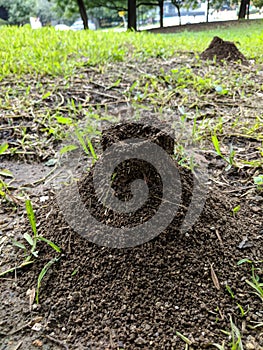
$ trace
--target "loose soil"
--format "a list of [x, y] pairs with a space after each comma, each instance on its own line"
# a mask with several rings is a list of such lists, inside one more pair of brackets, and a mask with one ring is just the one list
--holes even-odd
[[[252, 260], [258, 276], [262, 279], [262, 242], [263, 238], [262, 211], [263, 193], [253, 185], [253, 177], [263, 171], [260, 166], [226, 169], [226, 162], [211, 150], [211, 142], [204, 143], [200, 158], [207, 163], [209, 178], [205, 206], [198, 220], [186, 233], [179, 230], [191, 200], [194, 176], [191, 171], [181, 166], [176, 158], [171, 156], [173, 141], [163, 130], [159, 133], [148, 127], [139, 128], [135, 123], [123, 124], [123, 120], [136, 119], [136, 107], [131, 107], [130, 103], [141, 91], [135, 89], [129, 100], [123, 93], [135, 80], [146, 79], [145, 74], [159, 75], [161, 65], [165, 74], [175, 67], [192, 67], [200, 74], [221, 68], [201, 64], [190, 54], [183, 57], [176, 57], [170, 61], [156, 60], [136, 66], [123, 63], [111, 66], [102, 74], [97, 69], [87, 68], [81, 72], [83, 78], [73, 77], [71, 83], [66, 89], [58, 82], [57, 101], [44, 101], [34, 110], [35, 114], [47, 107], [60, 108], [66, 116], [67, 96], [86, 103], [85, 108], [93, 108], [97, 114], [115, 116], [120, 123], [114, 128], [105, 119], [99, 129], [107, 128], [100, 138], [101, 145], [96, 147], [98, 155], [105, 153], [110, 146], [128, 137], [139, 137], [144, 142], [151, 141], [162, 147], [179, 174], [182, 187], [181, 205], [174, 219], [164, 232], [148, 242], [135, 247], [121, 249], [102, 247], [91, 242], [72, 230], [56, 200], [57, 172], [50, 174], [45, 161], [56, 157], [58, 142], [46, 141], [44, 149], [39, 142], [32, 152], [32, 157], [23, 159], [23, 152], [14, 158], [9, 154], [3, 166], [15, 172], [19, 167], [17, 178], [22, 181], [33, 202], [37, 223], [38, 233], [51, 240], [62, 248], [62, 255], [57, 254], [46, 243], [39, 244], [39, 257], [33, 264], [1, 278], [0, 329], [0, 349], [177, 349], [185, 349], [185, 343], [176, 332], [180, 332], [190, 340], [192, 349], [214, 349], [211, 343], [228, 344], [230, 339], [220, 330], [230, 331], [230, 317], [242, 334], [243, 348], [262, 350], [263, 346], [262, 328], [252, 328], [263, 320], [262, 301], [246, 281], [251, 279], [252, 263], [236, 264], [240, 259]], [[262, 96], [252, 92], [256, 85], [262, 87], [263, 77], [255, 66], [248, 72], [247, 68], [236, 64], [232, 67], [230, 62], [225, 69], [237, 71], [253, 81], [253, 86], [245, 85], [242, 91], [246, 98], [234, 99], [230, 96], [219, 95], [213, 90], [206, 90], [200, 99], [196, 93], [194, 86], [190, 92], [182, 90], [164, 104], [156, 98], [156, 105], [163, 108], [162, 120], [176, 121], [180, 119], [177, 102], [183, 92], [189, 119], [187, 129], [191, 127], [191, 110], [200, 110], [196, 123], [207, 117], [211, 123], [221, 115], [223, 122], [231, 124], [234, 116], [240, 115], [240, 120], [246, 120], [247, 124], [262, 112]], [[93, 166], [87, 172], [87, 166], [81, 168], [78, 186], [81, 197], [96, 218], [116, 227], [123, 225], [136, 226], [141, 218], [146, 221], [161, 204], [162, 182], [155, 170], [145, 162], [132, 160], [117, 167], [113, 187], [120, 200], [131, 200], [131, 182], [135, 179], [145, 179], [149, 189], [149, 199], [141, 211], [131, 218], [124, 215], [115, 215], [97, 201], [92, 182]], [[2, 270], [21, 263], [24, 254], [8, 243], [12, 237], [22, 242], [24, 232], [30, 232], [22, 205], [4, 202], [0, 212], [0, 254]], [[231, 141], [235, 149], [237, 159], [244, 157], [251, 161], [259, 158], [261, 141], [253, 136], [247, 138], [232, 132], [221, 137], [221, 148], [224, 153]], [[30, 303], [27, 292], [35, 288], [40, 271], [54, 257], [60, 258], [49, 269], [41, 284], [39, 299], [40, 305]], [[15, 123], [30, 125], [30, 136], [38, 141], [46, 136], [26, 111], [22, 111]], [[20, 129], [10, 126], [3, 133], [3, 138], [17, 146]], [[154, 118], [160, 114], [152, 107], [150, 97], [143, 102], [151, 108], [138, 111], [142, 116]], [[119, 87], [110, 88], [119, 76], [121, 70], [123, 76]], [[41, 161], [29, 180], [26, 173]], [[37, 88], [32, 86], [32, 104], [37, 98]], [[87, 103], [82, 101], [87, 93], [82, 82], [89, 86]], [[165, 81], [158, 92], [166, 91], [167, 96], [169, 91]], [[7, 114], [0, 122], [3, 129], [8, 119]], [[52, 79], [46, 76], [42, 83], [50, 84]], [[85, 114], [81, 111], [78, 117], [84, 122]], [[238, 304], [247, 312], [243, 317]], [[239, 205], [241, 209], [234, 214], [232, 210]], [[87, 159], [83, 156], [82, 163], [87, 165]], [[65, 103], [61, 105], [61, 96], [65, 97]], [[101, 106], [108, 106], [105, 114]], [[34, 184], [30, 189], [29, 182]], [[94, 142], [97, 146], [97, 136]], [[175, 138], [175, 148], [178, 142]]]
[[200, 58], [206, 60], [211, 60], [215, 59], [219, 62], [223, 60], [228, 61], [240, 61], [244, 64], [248, 64], [248, 62], [243, 54], [241, 53], [233, 42], [225, 41], [220, 38], [216, 36], [215, 36], [207, 49], [201, 53]]
[[[243, 203], [244, 210], [233, 217], [232, 210], [237, 204], [237, 200], [231, 200], [216, 189], [210, 190], [203, 213], [196, 224], [186, 233], [180, 232], [180, 225], [187, 211], [191, 194], [192, 174], [175, 163], [179, 170], [183, 186], [181, 207], [171, 224], [163, 233], [149, 242], [131, 249], [112, 249], [98, 246], [84, 239], [71, 229], [58, 206], [54, 197], [48, 202], [45, 209], [37, 212], [39, 227], [39, 233], [62, 247], [63, 251], [62, 257], [48, 273], [41, 289], [41, 314], [46, 316], [46, 332], [55, 331], [55, 336], [75, 349], [87, 349], [91, 347], [98, 349], [118, 348], [133, 349], [179, 349], [181, 343], [175, 332], [187, 334], [192, 343], [192, 349], [209, 348], [212, 342], [217, 342], [220, 337], [220, 329], [229, 329], [229, 315], [233, 315], [234, 321], [239, 328], [245, 327], [251, 319], [239, 317], [238, 301], [245, 308], [249, 305], [254, 321], [262, 320], [262, 301], [258, 298], [254, 298], [243, 276], [250, 274], [251, 266], [246, 264], [237, 267], [237, 262], [245, 257], [253, 261], [259, 261], [262, 256], [263, 230], [262, 221], [262, 210], [256, 213], [251, 209], [252, 202]], [[147, 164], [131, 161], [118, 170], [114, 186], [123, 197], [133, 179], [147, 175], [150, 192], [148, 201], [145, 207], [131, 217], [123, 214], [115, 215], [98, 203], [93, 187], [92, 170], [80, 180], [78, 186], [83, 201], [95, 217], [102, 222], [119, 227], [138, 224], [140, 219], [147, 221], [160, 203], [153, 200], [160, 197], [160, 187], [155, 174], [148, 170]], [[35, 276], [43, 264], [51, 258], [52, 250], [42, 246], [40, 261], [19, 277], [19, 285], [26, 289], [33, 285]], [[263, 346], [262, 338], [256, 332], [248, 331], [258, 345]], [[233, 286], [234, 299], [227, 293], [226, 286]]]

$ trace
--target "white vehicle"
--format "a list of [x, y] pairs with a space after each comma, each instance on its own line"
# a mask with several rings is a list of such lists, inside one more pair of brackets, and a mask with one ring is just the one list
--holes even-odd
[[[73, 23], [70, 28], [74, 30], [83, 30], [84, 28], [83, 22], [82, 19], [79, 19]], [[96, 30], [96, 26], [95, 23], [89, 20], [88, 23], [89, 29], [94, 30]]]
[[55, 26], [55, 30], [62, 30], [60, 31], [68, 30], [72, 30], [70, 27], [64, 24], [58, 24], [56, 25]]

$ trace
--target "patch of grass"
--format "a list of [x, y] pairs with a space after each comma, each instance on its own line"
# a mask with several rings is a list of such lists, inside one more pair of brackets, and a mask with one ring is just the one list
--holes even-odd
[[263, 282], [260, 281], [260, 277], [255, 273], [255, 271], [256, 270], [253, 264], [252, 267], [252, 273], [251, 280], [246, 280], [246, 282], [249, 286], [253, 288], [254, 292], [253, 293], [258, 296], [261, 300], [263, 303]]
[[[62, 74], [66, 76], [72, 73], [76, 67], [86, 65], [97, 65], [111, 62], [122, 61], [127, 58], [145, 60], [151, 57], [159, 57], [168, 58], [173, 56], [178, 51], [193, 51], [197, 54], [206, 47], [214, 35], [222, 36], [225, 40], [237, 41], [242, 52], [249, 57], [256, 57], [261, 63], [263, 55], [259, 51], [263, 37], [260, 22], [249, 23], [249, 30], [244, 36], [245, 25], [235, 26], [228, 28], [194, 33], [186, 32], [171, 35], [125, 32], [120, 33], [95, 31], [63, 32], [56, 31], [52, 28], [45, 28], [35, 31], [28, 27], [21, 28], [9, 26], [1, 28], [0, 48], [0, 79], [13, 74], [20, 76], [26, 73], [55, 74]], [[206, 79], [201, 83], [206, 85]]]
[[[232, 319], [232, 317], [230, 317], [230, 331], [221, 331], [226, 334], [230, 337], [230, 343], [227, 345], [229, 345], [227, 349], [234, 350], [243, 350], [244, 348], [242, 343], [242, 339], [240, 331], [234, 323]], [[215, 343], [214, 343], [211, 345], [220, 350], [226, 350], [224, 343], [224, 341], [222, 345]]]
[[55, 257], [46, 263], [44, 267], [42, 269], [38, 277], [36, 292], [36, 296], [35, 296], [37, 305], [39, 302], [39, 295], [41, 284], [42, 281], [44, 277], [48, 271], [51, 266], [55, 263], [58, 262], [59, 258], [60, 257]]
[[36, 257], [38, 259], [37, 243], [42, 241], [49, 245], [56, 253], [61, 253], [61, 249], [56, 244], [42, 236], [38, 235], [36, 226], [36, 222], [34, 213], [31, 202], [30, 200], [26, 200], [26, 210], [29, 221], [32, 231], [33, 235], [28, 234], [30, 233], [25, 232], [23, 237], [25, 241], [26, 241], [30, 248], [29, 250], [24, 243], [13, 240], [13, 245], [20, 249], [24, 250], [24, 261], [18, 266], [13, 267], [0, 273], [0, 277], [5, 275], [34, 262]]
[[212, 135], [212, 142], [214, 146], [215, 150], [217, 154], [218, 155], [228, 163], [228, 165], [225, 170], [228, 171], [231, 167], [235, 165], [234, 160], [235, 151], [234, 151], [232, 146], [230, 143], [229, 150], [229, 154], [226, 156], [222, 154], [220, 147], [220, 143], [218, 139], [216, 134]]

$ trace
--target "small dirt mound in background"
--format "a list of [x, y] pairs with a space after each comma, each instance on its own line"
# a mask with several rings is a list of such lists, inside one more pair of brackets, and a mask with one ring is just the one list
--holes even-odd
[[215, 36], [207, 49], [201, 53], [200, 57], [204, 60], [213, 60], [216, 56], [216, 60], [219, 61], [224, 60], [229, 61], [233, 61], [235, 62], [240, 61], [244, 64], [248, 64], [248, 62], [244, 55], [240, 52], [234, 43], [229, 41], [225, 41], [219, 37]]

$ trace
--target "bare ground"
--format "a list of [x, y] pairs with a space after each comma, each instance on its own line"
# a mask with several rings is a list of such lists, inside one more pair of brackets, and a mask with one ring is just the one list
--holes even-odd
[[[262, 327], [254, 327], [263, 323], [262, 302], [245, 280], [251, 280], [252, 263], [236, 264], [241, 258], [253, 261], [258, 277], [262, 278], [262, 201], [262, 191], [255, 186], [253, 178], [262, 172], [262, 67], [250, 63], [249, 68], [236, 64], [226, 64], [220, 67], [196, 59], [194, 54], [182, 53], [170, 60], [154, 59], [145, 63], [108, 65], [105, 69], [86, 67], [67, 79], [48, 77], [27, 77], [27, 84], [32, 85], [30, 96], [23, 95], [27, 87], [15, 82], [1, 82], [2, 88], [13, 83], [12, 104], [3, 109], [0, 124], [0, 137], [17, 150], [1, 157], [1, 168], [9, 169], [14, 175], [8, 195], [2, 201], [0, 216], [0, 262], [2, 271], [22, 263], [22, 252], [11, 244], [10, 238], [22, 241], [23, 232], [30, 231], [24, 209], [24, 201], [29, 195], [35, 208], [39, 232], [63, 248], [59, 261], [50, 268], [42, 283], [39, 305], [30, 300], [30, 292], [36, 287], [38, 275], [45, 263], [56, 256], [55, 252], [45, 244], [39, 244], [39, 256], [33, 264], [1, 277], [0, 331], [1, 349], [185, 349], [185, 343], [176, 331], [188, 338], [190, 349], [214, 348], [211, 344], [225, 342], [227, 349], [230, 339], [222, 330], [230, 331], [230, 317], [241, 333], [244, 349], [263, 349]], [[162, 234], [151, 241], [135, 248], [118, 250], [99, 247], [85, 240], [70, 228], [56, 203], [54, 195], [65, 174], [65, 168], [60, 165], [58, 152], [64, 137], [54, 119], [48, 117], [47, 110], [68, 117], [75, 116], [83, 127], [87, 126], [98, 154], [102, 153], [98, 131], [108, 127], [112, 122], [143, 117], [155, 117], [178, 124], [177, 137], [180, 144], [185, 133], [195, 125], [199, 127], [198, 153], [207, 163], [209, 175], [209, 193], [203, 213], [193, 228], [183, 235], [179, 231], [175, 220]], [[216, 154], [211, 143], [211, 130], [218, 130], [221, 150], [227, 156], [231, 142], [235, 151], [235, 165], [226, 171], [227, 162]], [[87, 164], [91, 165], [83, 153], [78, 171], [84, 195], [91, 193]], [[43, 90], [53, 84], [54, 88], [51, 96], [42, 100]], [[171, 70], [183, 69], [184, 75], [171, 78]], [[230, 89], [227, 94], [219, 94], [217, 86]], [[193, 79], [194, 75], [205, 81], [203, 85]], [[232, 210], [239, 205], [241, 209], [234, 214]], [[247, 313], [243, 316], [238, 304]], [[184, 112], [188, 116], [182, 124]], [[180, 148], [176, 148], [180, 160]]]

